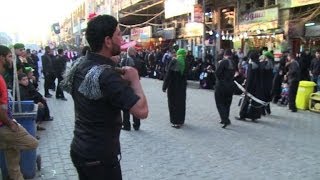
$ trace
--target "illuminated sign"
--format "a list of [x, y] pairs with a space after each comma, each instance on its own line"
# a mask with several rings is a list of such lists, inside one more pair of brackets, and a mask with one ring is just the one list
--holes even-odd
[[139, 28], [135, 28], [131, 29], [131, 40], [135, 40], [136, 41], [140, 40], [141, 41], [145, 41], [149, 40], [149, 39], [152, 35], [152, 30], [151, 26], [145, 26], [147, 27]]
[[193, 37], [202, 36], [203, 34], [203, 30], [204, 26], [203, 23], [199, 23], [193, 22], [191, 23], [187, 23], [185, 27], [185, 29], [184, 36], [187, 37]]
[[164, 7], [165, 5], [165, 18], [167, 19], [172, 17], [190, 13], [194, 11], [195, 0], [165, 0]]
[[240, 31], [244, 31], [260, 29], [273, 29], [278, 27], [278, 16], [279, 18], [278, 12], [278, 8], [276, 7], [277, 8], [273, 8], [255, 11], [248, 13], [244, 14], [243, 16], [239, 17], [239, 29]]

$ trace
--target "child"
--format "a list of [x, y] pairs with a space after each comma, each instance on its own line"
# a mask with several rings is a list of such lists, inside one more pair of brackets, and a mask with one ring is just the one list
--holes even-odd
[[[38, 104], [38, 109], [36, 122], [39, 123], [42, 121], [48, 121], [53, 120], [53, 117], [50, 117], [50, 114], [49, 109], [46, 102], [46, 99], [38, 92], [36, 90], [29, 81], [29, 80], [26, 74], [22, 73], [18, 75], [19, 85], [20, 93], [20, 97], [22, 101], [27, 100], [33, 100], [35, 104]], [[40, 130], [45, 130], [45, 128], [41, 127], [38, 124], [37, 129]]]
[[289, 86], [287, 83], [282, 83], [282, 84], [281, 88], [282, 86], [281, 97], [279, 101], [278, 100], [278, 105], [287, 105], [288, 103]]
[[35, 70], [31, 67], [26, 67], [25, 66], [24, 71], [26, 74], [29, 80], [29, 84], [30, 82], [38, 92], [38, 83], [35, 76], [34, 75], [33, 71]]

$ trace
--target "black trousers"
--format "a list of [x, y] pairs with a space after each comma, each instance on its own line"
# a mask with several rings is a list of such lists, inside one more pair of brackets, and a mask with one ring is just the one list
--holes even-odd
[[294, 81], [294, 82], [289, 83], [289, 93], [288, 97], [289, 107], [290, 110], [297, 110], [295, 100], [296, 100], [296, 96], [299, 84], [299, 82], [298, 81]]
[[[125, 111], [124, 109], [123, 114], [123, 126], [129, 128], [131, 127], [130, 119], [130, 115], [129, 111]], [[140, 126], [140, 119], [137, 118], [133, 116], [133, 123], [134, 123], [133, 125], [134, 127], [139, 128]]]
[[45, 80], [44, 85], [45, 95], [51, 94], [49, 93], [49, 89], [52, 87], [52, 83], [53, 84], [55, 79], [55, 75], [52, 73], [45, 73], [44, 76]]
[[49, 120], [50, 116], [50, 112], [47, 104], [46, 101], [41, 101], [41, 103], [45, 106], [42, 108], [38, 108], [36, 121], [38, 122], [45, 121]]
[[120, 163], [117, 157], [111, 158], [112, 159], [100, 160], [83, 158], [73, 151], [71, 149], [70, 153], [72, 161], [77, 170], [79, 178], [79, 180], [122, 180], [122, 176]]
[[225, 83], [221, 83], [221, 82], [217, 84], [215, 88], [215, 98], [216, 104], [221, 120], [222, 123], [230, 123], [229, 115], [230, 111], [230, 107], [232, 102], [232, 98], [234, 89], [234, 85], [233, 82]]
[[56, 98], [65, 98], [63, 91], [60, 85], [60, 83], [63, 79], [62, 75], [58, 75], [56, 76], [58, 80], [58, 85], [56, 91]]

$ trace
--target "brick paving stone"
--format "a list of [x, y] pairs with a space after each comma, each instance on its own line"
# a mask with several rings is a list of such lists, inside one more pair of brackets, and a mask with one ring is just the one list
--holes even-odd
[[[273, 180], [294, 179], [315, 180], [320, 179], [320, 155], [319, 151], [320, 145], [320, 125], [319, 114], [307, 111], [299, 111], [293, 114], [286, 108], [271, 104], [272, 114], [263, 117], [256, 123], [240, 121], [236, 121], [233, 117], [238, 115], [239, 111], [238, 102], [240, 96], [234, 96], [231, 108], [230, 117], [232, 124], [225, 129], [220, 128], [219, 117], [215, 104], [214, 91], [198, 89], [196, 83], [191, 84], [187, 91], [186, 125], [180, 129], [173, 129], [170, 125], [166, 94], [161, 91], [162, 81], [142, 78], [142, 83], [148, 99], [150, 113], [147, 120], [142, 120], [141, 131], [121, 131], [122, 164], [123, 180], [210, 180], [214, 179], [241, 180]], [[47, 130], [38, 133], [41, 138], [38, 152], [42, 157], [42, 169], [33, 180], [47, 180], [51, 179], [64, 180], [74, 180], [78, 178], [69, 156], [70, 143], [72, 139], [74, 125], [72, 96], [66, 94], [68, 101], [61, 101], [51, 97], [48, 102], [54, 121], [43, 123]]]

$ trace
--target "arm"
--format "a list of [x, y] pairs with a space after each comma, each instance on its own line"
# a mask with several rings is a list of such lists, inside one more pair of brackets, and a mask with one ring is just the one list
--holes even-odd
[[0, 119], [2, 123], [9, 127], [13, 126], [12, 125], [12, 123], [13, 121], [8, 117], [7, 112], [7, 105], [5, 104], [1, 104], [0, 113]]
[[130, 83], [130, 85], [134, 92], [139, 98], [139, 99], [129, 110], [131, 114], [140, 119], [144, 119], [147, 118], [148, 114], [148, 105], [146, 97], [144, 93], [140, 82], [138, 73], [136, 69], [129, 67], [125, 67], [124, 70], [125, 70], [125, 74], [123, 76], [124, 79], [129, 81]]

